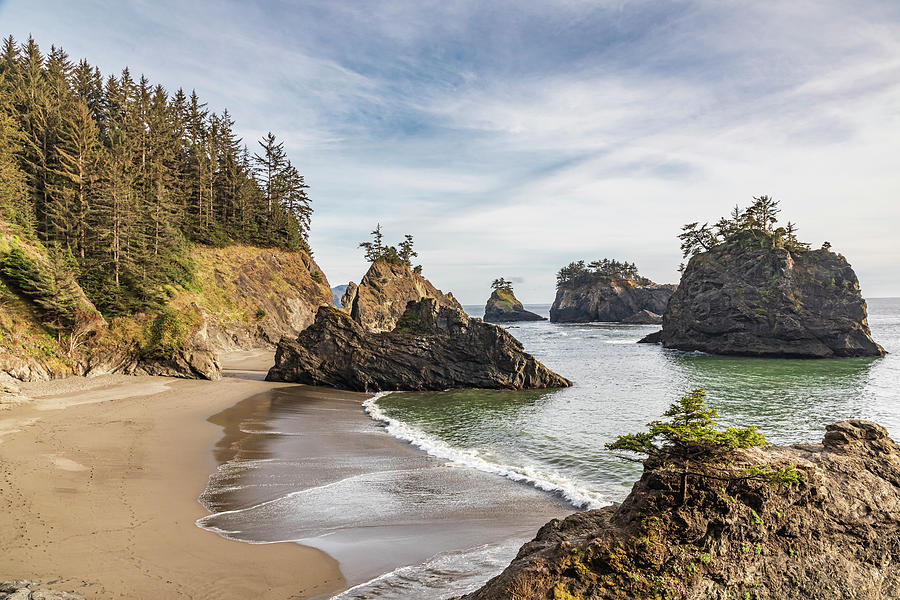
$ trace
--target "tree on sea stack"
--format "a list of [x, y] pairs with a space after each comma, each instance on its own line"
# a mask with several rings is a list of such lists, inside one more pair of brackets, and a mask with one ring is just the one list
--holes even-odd
[[706, 407], [706, 395], [703, 389], [696, 388], [669, 407], [664, 416], [672, 418], [668, 421], [654, 421], [648, 424], [649, 432], [626, 434], [618, 437], [616, 441], [606, 444], [607, 449], [629, 451], [679, 465], [681, 469], [681, 503], [685, 503], [688, 498], [688, 477], [693, 476], [729, 481], [739, 479], [764, 479], [771, 482], [792, 485], [800, 482], [800, 474], [791, 466], [777, 470], [768, 465], [759, 465], [737, 472], [719, 460], [733, 450], [768, 445], [765, 436], [754, 427], [739, 428], [731, 427], [723, 431], [718, 429], [715, 419], [719, 411]]
[[491, 285], [492, 289], [499, 291], [500, 290], [512, 291], [512, 282], [502, 277], [493, 281]]
[[364, 249], [366, 260], [372, 264], [380, 260], [388, 263], [405, 265], [418, 275], [422, 273], [422, 265], [412, 266], [412, 259], [418, 255], [414, 248], [413, 236], [409, 234], [404, 234], [404, 239], [396, 246], [389, 246], [384, 244], [380, 223], [376, 225], [376, 229], [371, 232], [372, 241], [362, 242], [357, 246]]

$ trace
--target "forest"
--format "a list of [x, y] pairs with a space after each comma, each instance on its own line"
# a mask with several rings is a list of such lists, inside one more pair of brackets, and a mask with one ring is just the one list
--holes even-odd
[[310, 252], [307, 239], [312, 209], [303, 177], [287, 156], [282, 143], [271, 132], [250, 149], [235, 132], [235, 123], [227, 109], [213, 113], [196, 93], [178, 89], [174, 94], [125, 68], [120, 74], [105, 76], [85, 60], [72, 61], [63, 49], [53, 46], [44, 54], [32, 38], [19, 45], [10, 35], [0, 47], [0, 232], [40, 241], [49, 251], [60, 279], [74, 276], [97, 307], [109, 317], [162, 307], [173, 287], [191, 284], [193, 268], [188, 254], [191, 244], [222, 246], [237, 243]]

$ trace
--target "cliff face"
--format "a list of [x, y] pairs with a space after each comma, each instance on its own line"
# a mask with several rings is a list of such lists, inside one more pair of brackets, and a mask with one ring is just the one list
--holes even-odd
[[315, 263], [304, 253], [235, 246], [222, 249], [196, 248], [190, 256], [197, 266], [193, 285], [188, 289], [172, 290], [172, 299], [160, 312], [106, 320], [98, 313], [65, 266], [54, 263], [45, 247], [19, 236], [0, 222], [0, 393], [14, 394], [17, 381], [32, 381], [71, 376], [112, 373], [143, 374], [215, 379], [220, 376], [218, 352], [241, 348], [272, 347], [282, 335], [294, 336], [312, 322], [318, 305], [332, 301], [328, 282]]
[[556, 297], [550, 311], [550, 322], [590, 322], [599, 321], [610, 322], [659, 323], [669, 300], [677, 286], [651, 283], [644, 285], [628, 280], [590, 282], [580, 285], [563, 285], [558, 288]]
[[770, 464], [777, 467], [793, 464], [804, 477], [800, 486], [779, 486], [757, 479], [719, 479], [691, 475], [689, 501], [681, 503], [680, 481], [683, 465], [646, 462], [643, 475], [621, 506], [579, 513], [543, 526], [534, 540], [524, 545], [510, 566], [481, 589], [464, 597], [468, 600], [531, 599], [650, 599], [693, 600], [760, 599], [799, 600], [804, 599], [839, 600], [849, 598], [884, 600], [900, 598], [900, 449], [879, 425], [864, 421], [845, 421], [828, 426], [823, 444], [734, 451], [734, 467]]
[[502, 288], [494, 290], [486, 304], [484, 321], [497, 323], [504, 322], [533, 321], [546, 320], [546, 319], [532, 312], [525, 310], [523, 305], [515, 296], [511, 289]]
[[410, 302], [393, 331], [376, 333], [368, 331], [343, 311], [324, 306], [319, 309], [315, 323], [300, 334], [296, 340], [283, 339], [278, 345], [275, 365], [268, 373], [267, 380], [285, 381], [363, 391], [398, 390], [441, 390], [451, 388], [497, 388], [514, 389], [564, 387], [571, 385], [567, 380], [552, 372], [523, 350], [522, 345], [502, 328], [469, 318], [462, 310], [441, 304], [433, 298]]
[[747, 231], [691, 259], [663, 317], [663, 329], [657, 338], [666, 347], [722, 354], [813, 358], [884, 355], [883, 349], [873, 341], [868, 326], [866, 308], [855, 273], [844, 257], [826, 250], [790, 250], [766, 233]]
[[378, 260], [372, 264], [358, 286], [351, 282], [342, 299], [342, 305], [349, 313], [352, 319], [369, 331], [380, 332], [392, 330], [405, 310], [408, 302], [429, 298], [435, 299], [439, 305], [462, 310], [461, 306], [451, 293], [444, 294], [423, 277], [414, 272], [405, 264]]

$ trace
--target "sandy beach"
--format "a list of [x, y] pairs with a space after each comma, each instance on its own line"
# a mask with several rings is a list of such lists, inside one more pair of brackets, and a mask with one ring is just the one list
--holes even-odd
[[195, 521], [208, 513], [197, 501], [218, 463], [212, 451], [223, 430], [207, 418], [255, 394], [285, 385], [258, 381], [271, 363], [271, 353], [248, 353], [228, 358], [229, 376], [215, 382], [146, 377], [107, 376], [89, 379], [73, 378], [22, 386], [31, 401], [0, 412], [0, 579], [25, 579], [92, 598], [300, 598], [326, 594], [345, 586], [337, 562], [321, 551], [292, 543], [253, 545], [225, 539], [195, 526]]

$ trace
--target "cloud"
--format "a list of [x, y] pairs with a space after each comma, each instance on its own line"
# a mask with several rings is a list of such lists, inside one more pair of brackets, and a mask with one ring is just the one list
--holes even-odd
[[193, 86], [214, 111], [228, 106], [249, 145], [270, 130], [278, 134], [310, 184], [315, 207], [311, 242], [332, 284], [359, 278], [366, 266], [356, 246], [379, 221], [390, 240], [414, 233], [426, 274], [467, 302], [481, 303], [497, 275], [521, 277], [516, 294], [529, 303], [553, 299], [555, 270], [574, 259], [608, 256], [635, 261], [653, 280], [674, 281], [681, 258], [675, 236], [682, 222], [713, 219], [760, 193], [775, 194], [804, 237], [817, 244], [827, 238], [853, 262], [868, 295], [900, 295], [900, 283], [884, 274], [900, 272], [900, 245], [893, 231], [900, 220], [895, 134], [900, 124], [900, 4], [890, 1], [799, 0], [789, 3], [742, 3], [713, 0], [582, 2], [287, 2], [66, 2], [13, 0], [1, 6], [4, 24], [21, 39], [31, 31], [45, 47], [54, 42], [112, 72], [127, 64], [172, 88]]

